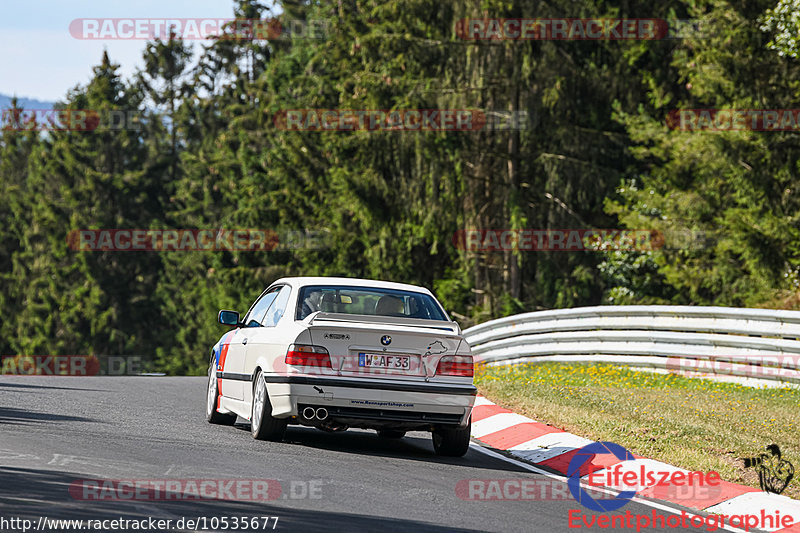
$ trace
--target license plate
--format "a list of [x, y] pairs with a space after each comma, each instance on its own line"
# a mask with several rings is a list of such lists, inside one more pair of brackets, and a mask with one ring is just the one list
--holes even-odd
[[358, 367], [392, 369], [405, 370], [409, 370], [410, 366], [410, 357], [401, 355], [372, 354], [364, 353], [359, 353]]

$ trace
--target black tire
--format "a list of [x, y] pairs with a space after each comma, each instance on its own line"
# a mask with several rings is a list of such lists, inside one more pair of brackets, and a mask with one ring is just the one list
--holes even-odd
[[256, 440], [281, 441], [284, 437], [287, 426], [287, 420], [274, 418], [272, 415], [272, 409], [262, 372], [258, 371], [253, 387], [253, 397], [251, 405], [251, 434]]
[[237, 419], [237, 415], [232, 413], [227, 414], [219, 413], [217, 410], [219, 399], [219, 391], [217, 385], [216, 373], [212, 362], [209, 372], [209, 380], [207, 386], [207, 395], [206, 416], [208, 423], [223, 425], [234, 425]]
[[407, 431], [392, 429], [377, 429], [377, 435], [382, 438], [389, 439], [400, 439], [404, 437]]
[[469, 448], [471, 429], [471, 423], [462, 429], [452, 428], [437, 428], [432, 433], [432, 439], [435, 453], [440, 456], [457, 457], [461, 457], [465, 455]]

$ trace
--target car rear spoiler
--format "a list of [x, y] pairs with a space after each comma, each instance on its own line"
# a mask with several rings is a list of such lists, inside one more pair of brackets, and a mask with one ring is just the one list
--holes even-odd
[[372, 315], [333, 313], [319, 311], [309, 315], [308, 320], [309, 325], [319, 324], [321, 322], [362, 323], [392, 325], [442, 330], [453, 334], [460, 335], [461, 331], [460, 326], [456, 322], [413, 318]]

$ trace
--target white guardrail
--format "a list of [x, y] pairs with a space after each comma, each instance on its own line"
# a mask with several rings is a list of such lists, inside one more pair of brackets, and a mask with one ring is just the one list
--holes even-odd
[[681, 306], [598, 306], [526, 313], [490, 321], [467, 329], [463, 333], [470, 345], [476, 361], [492, 366], [543, 361], [582, 362], [608, 362], [670, 370], [693, 376], [712, 374], [800, 383], [800, 311]]

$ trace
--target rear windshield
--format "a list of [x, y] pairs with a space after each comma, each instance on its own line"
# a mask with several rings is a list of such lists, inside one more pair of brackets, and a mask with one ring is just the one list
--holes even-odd
[[299, 292], [297, 319], [300, 320], [317, 311], [333, 313], [372, 315], [441, 320], [446, 321], [447, 319], [437, 302], [430, 295], [408, 291], [388, 289], [346, 286], [305, 286]]

